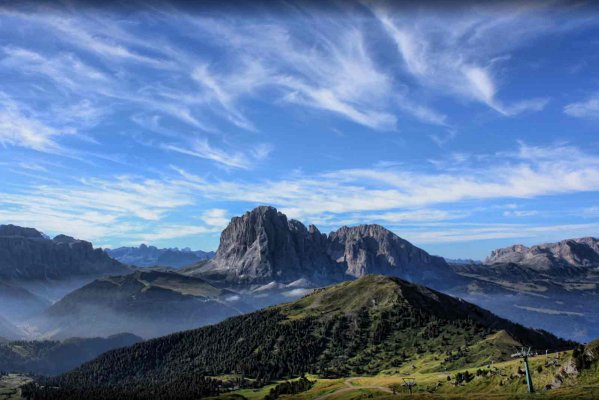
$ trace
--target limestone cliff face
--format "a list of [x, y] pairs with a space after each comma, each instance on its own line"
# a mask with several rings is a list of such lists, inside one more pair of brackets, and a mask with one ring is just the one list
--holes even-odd
[[599, 267], [599, 240], [593, 237], [584, 237], [586, 238], [571, 239], [565, 240], [555, 243], [547, 243], [528, 247], [521, 245], [516, 245], [495, 250], [491, 254], [485, 261], [486, 264], [511, 263], [527, 266], [534, 269], [541, 270], [548, 270], [556, 268], [571, 267]]
[[203, 275], [210, 279], [243, 284], [262, 284], [274, 281], [289, 282], [304, 278], [318, 284], [360, 277], [369, 274], [382, 274], [401, 277], [420, 283], [442, 282], [450, 278], [455, 280], [457, 275], [450, 270], [442, 258], [432, 256], [379, 225], [363, 225], [355, 227], [343, 227], [327, 236], [311, 225], [307, 228], [299, 221], [289, 219], [273, 207], [259, 207], [239, 217], [233, 218], [221, 236], [220, 245], [213, 260], [187, 271], [193, 275]]
[[413, 245], [380, 225], [362, 225], [354, 227], [343, 227], [328, 236], [328, 254], [338, 264], [342, 264], [345, 274], [355, 277], [359, 277], [369, 274], [380, 274], [399, 277], [416, 282], [429, 283], [446, 278], [453, 275], [445, 261], [440, 257], [432, 256], [423, 250]]
[[219, 247], [214, 258], [201, 268], [199, 272], [222, 277], [227, 281], [239, 283], [266, 283], [276, 280], [293, 280], [308, 276], [317, 276], [326, 271], [327, 267], [333, 264], [326, 258], [326, 236], [322, 235], [314, 226], [308, 229], [298, 221], [288, 220], [286, 216], [271, 207], [259, 207], [239, 217], [234, 218], [222, 233]]
[[79, 240], [63, 235], [58, 235], [53, 239], [49, 239], [33, 228], [24, 228], [12, 225], [0, 225], [0, 278], [15, 280], [40, 280], [51, 279], [56, 280], [82, 276], [94, 276], [123, 273], [127, 271], [126, 267], [111, 258], [101, 249], [94, 249], [90, 242]]

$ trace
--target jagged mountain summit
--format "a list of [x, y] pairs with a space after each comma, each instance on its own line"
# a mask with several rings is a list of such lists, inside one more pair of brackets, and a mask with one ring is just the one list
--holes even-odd
[[529, 247], [522, 245], [515, 245], [508, 247], [495, 250], [485, 259], [485, 264], [494, 264], [511, 263], [538, 270], [548, 270], [556, 268], [573, 267], [595, 268], [599, 267], [599, 239], [592, 237], [583, 237], [585, 238], [569, 239], [554, 243], [546, 243]]
[[[443, 360], [434, 371], [441, 374], [449, 369], [474, 367], [509, 358], [514, 346], [525, 345], [540, 349], [557, 350], [572, 347], [574, 343], [562, 340], [546, 332], [524, 328], [465, 301], [399, 279], [377, 275], [370, 275], [319, 290], [299, 300], [226, 320], [216, 325], [171, 335], [109, 352], [67, 374], [45, 382], [44, 387], [51, 387], [56, 399], [58, 394], [77, 393], [84, 398], [87, 390], [91, 393], [106, 390], [115, 398], [127, 398], [129, 393], [143, 394], [138, 398], [159, 398], [165, 395], [176, 397], [179, 384], [196, 392], [178, 395], [182, 398], [199, 398], [213, 394], [204, 378], [235, 374], [254, 379], [258, 384], [308, 373], [326, 377], [373, 375], [389, 369], [412, 364], [418, 355]], [[185, 385], [186, 382], [196, 382], [193, 386]]]
[[432, 256], [379, 225], [364, 225], [353, 227], [343, 227], [327, 235], [322, 233], [313, 224], [306, 228], [300, 221], [287, 219], [284, 214], [269, 206], [262, 206], [233, 219], [222, 233], [219, 247], [213, 259], [186, 269], [186, 273], [205, 277], [211, 280], [243, 285], [266, 284], [274, 281], [287, 283], [305, 278], [319, 285], [355, 278], [374, 273], [396, 276], [420, 283], [440, 287], [453, 283], [461, 278], [448, 268], [446, 262], [440, 257]]
[[456, 294], [513, 320], [528, 323], [577, 340], [587, 340], [599, 335], [599, 240], [592, 237], [569, 239], [554, 243], [547, 243], [528, 247], [521, 245], [515, 245], [493, 251], [483, 265], [469, 264], [455, 264], [449, 265], [455, 272], [471, 280], [466, 292], [462, 290], [451, 290], [451, 294]]
[[315, 226], [308, 228], [298, 221], [289, 219], [274, 208], [265, 206], [256, 208], [240, 217], [233, 218], [221, 235], [220, 244], [214, 258], [196, 268], [187, 269], [187, 273], [204, 275], [214, 280], [224, 280], [231, 283], [265, 284], [274, 281], [291, 281], [306, 277], [314, 279], [324, 279], [336, 273], [341, 275], [341, 269], [335, 270], [336, 265], [326, 254], [328, 241], [326, 235], [321, 234]]
[[106, 249], [105, 251], [113, 258], [124, 264], [131, 265], [138, 267], [148, 267], [157, 266], [179, 268], [212, 258], [215, 252], [207, 252], [199, 250], [194, 251], [188, 248], [181, 249], [177, 248], [158, 248], [154, 246], [149, 246], [143, 243], [138, 247], [121, 247], [114, 249]]
[[53, 240], [32, 228], [25, 228], [13, 225], [0, 225], [0, 279], [13, 280], [58, 280], [79, 277], [126, 273], [129, 269], [117, 261], [112, 259], [102, 249], [94, 249], [91, 243], [83, 240], [79, 240], [63, 235], [58, 235]]

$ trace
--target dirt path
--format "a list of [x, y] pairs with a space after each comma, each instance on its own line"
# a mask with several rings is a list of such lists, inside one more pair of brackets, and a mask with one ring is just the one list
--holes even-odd
[[352, 386], [352, 379], [347, 379], [344, 383], [346, 387], [337, 390], [337, 391], [326, 394], [315, 398], [314, 400], [321, 400], [337, 395], [345, 393], [356, 390], [365, 389], [373, 389], [382, 391], [388, 393], [392, 393], [392, 390], [387, 387], [379, 386]]

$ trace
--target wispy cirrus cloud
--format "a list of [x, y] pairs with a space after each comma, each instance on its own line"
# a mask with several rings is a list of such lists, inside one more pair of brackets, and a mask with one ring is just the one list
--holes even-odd
[[18, 146], [42, 152], [51, 153], [58, 153], [63, 151], [60, 146], [56, 141], [56, 137], [62, 135], [75, 133], [72, 128], [51, 126], [50, 122], [42, 120], [40, 116], [29, 108], [12, 100], [2, 93], [0, 93], [0, 144], [4, 146]]
[[[0, 219], [4, 222], [35, 227], [44, 231], [56, 233], [66, 233], [90, 240], [108, 239], [116, 237], [137, 237], [143, 233], [161, 226], [162, 222], [168, 214], [180, 208], [194, 203], [193, 197], [182, 188], [157, 179], [147, 179], [121, 176], [110, 179], [80, 179], [70, 184], [52, 183], [30, 187], [10, 193], [0, 192]], [[179, 230], [182, 237], [185, 230]]]
[[[41, 109], [55, 103], [54, 111], [72, 110], [81, 117], [68, 122], [79, 133], [97, 124], [108, 123], [110, 115], [129, 115], [133, 122], [154, 120], [179, 132], [177, 144], [157, 137], [149, 141], [160, 149], [186, 149], [198, 139], [233, 156], [233, 168], [245, 168], [252, 159], [251, 154], [239, 155], [237, 149], [225, 140], [214, 140], [213, 135], [225, 136], [230, 129], [252, 132], [265, 131], [255, 117], [255, 102], [267, 103], [272, 107], [298, 108], [319, 111], [373, 130], [392, 131], [401, 127], [401, 119], [407, 116], [432, 125], [450, 126], [451, 116], [436, 109], [433, 101], [439, 93], [484, 104], [507, 116], [543, 109], [548, 98], [527, 98], [502, 102], [498, 94], [504, 65], [510, 61], [512, 51], [540, 37], [582, 25], [577, 16], [567, 23], [555, 19], [555, 9], [511, 4], [505, 7], [477, 7], [441, 16], [437, 13], [377, 5], [373, 13], [363, 6], [340, 7], [335, 15], [299, 5], [283, 5], [286, 17], [259, 7], [250, 19], [239, 14], [213, 15], [169, 7], [149, 9], [128, 19], [118, 18], [118, 12], [110, 9], [76, 13], [71, 8], [58, 5], [44, 5], [42, 14], [26, 7], [2, 7], [0, 11], [6, 30], [22, 25], [26, 35], [49, 38], [56, 46], [41, 46], [19, 41], [3, 47], [0, 66], [21, 81], [20, 88], [7, 94], [13, 98], [24, 87], [35, 91], [35, 107]], [[397, 56], [383, 55], [380, 45], [386, 41], [394, 43], [404, 64], [404, 73], [400, 73], [388, 62]], [[204, 159], [223, 165], [221, 156], [200, 145]], [[160, 26], [172, 35], [156, 34], [147, 26]], [[431, 89], [424, 96], [420, 88]], [[430, 134], [440, 144], [438, 135]]]
[[[154, 179], [119, 176], [111, 178], [82, 179], [68, 185], [52, 183], [0, 194], [1, 216], [7, 222], [31, 225], [55, 232], [68, 230], [72, 234], [108, 242], [111, 238], [126, 237], [128, 241], [159, 240], [218, 232], [228, 222], [229, 210], [221, 207], [205, 207], [195, 220], [183, 222], [173, 217], [188, 209], [201, 210], [200, 205], [221, 203], [236, 204], [245, 210], [259, 204], [274, 205], [294, 218], [328, 227], [376, 222], [384, 224], [406, 237], [424, 243], [532, 236], [541, 234], [544, 226], [533, 223], [478, 226], [468, 226], [469, 217], [482, 211], [467, 206], [469, 201], [497, 199], [535, 199], [549, 195], [599, 192], [599, 158], [572, 146], [564, 144], [547, 147], [529, 146], [521, 142], [514, 151], [491, 154], [481, 157], [472, 156], [474, 165], [465, 158], [461, 165], [449, 170], [440, 165], [438, 170], [428, 171], [413, 169], [400, 164], [372, 168], [344, 169], [308, 175], [299, 173], [285, 178], [257, 178], [250, 181], [226, 180], [198, 175], [175, 166]], [[555, 224], [556, 232], [588, 232], [594, 224]], [[511, 203], [502, 207], [513, 217], [533, 215]], [[64, 226], [60, 227], [60, 220], [67, 221]]]
[[249, 169], [257, 162], [266, 158], [273, 148], [268, 144], [258, 144], [248, 152], [224, 150], [213, 146], [206, 140], [193, 140], [187, 147], [183, 147], [172, 144], [163, 144], [162, 147], [167, 150], [195, 157], [197, 157], [213, 161], [224, 167], [243, 169]]
[[481, 199], [532, 198], [567, 193], [599, 191], [599, 157], [583, 152], [574, 146], [560, 145], [548, 147], [529, 146], [521, 142], [517, 150], [473, 158], [476, 162], [472, 164], [465, 162], [448, 171], [441, 165], [439, 170], [427, 172], [414, 170], [403, 167], [335, 170], [310, 176], [301, 175], [294, 178], [261, 181], [256, 183], [228, 181], [208, 182], [204, 180], [190, 178], [191, 174], [185, 172], [185, 181], [191, 188], [202, 192], [206, 197], [261, 204], [272, 204], [284, 208], [294, 217], [303, 218], [323, 215], [401, 209], [416, 209], [439, 204], [457, 204], [466, 200]]
[[425, 88], [452, 96], [484, 104], [502, 115], [510, 116], [529, 111], [541, 111], [549, 101], [548, 97], [528, 98], [506, 102], [501, 100], [499, 94], [501, 67], [510, 60], [512, 52], [533, 42], [540, 37], [553, 34], [588, 24], [590, 20], [578, 14], [566, 22], [558, 18], [560, 12], [568, 12], [567, 7], [558, 9], [537, 4], [523, 4], [509, 3], [492, 7], [472, 6], [455, 13], [448, 11], [441, 15], [421, 9], [395, 11], [394, 7], [373, 6], [373, 11], [395, 44], [404, 62], [404, 70]]
[[[553, 218], [541, 204], [546, 196], [578, 196], [577, 211], [587, 224], [594, 216], [589, 198], [598, 190], [596, 144], [568, 130], [568, 118], [561, 114], [553, 115], [565, 129], [542, 132], [535, 123], [550, 113], [560, 98], [546, 82], [563, 78], [562, 84], [581, 94], [588, 89], [583, 73], [560, 77], [562, 50], [548, 44], [556, 39], [585, 44], [597, 19], [583, 4], [575, 14], [569, 4], [513, 3], [506, 5], [465, 4], [455, 9], [361, 2], [330, 5], [333, 12], [293, 1], [281, 3], [277, 9], [252, 5], [251, 15], [217, 7], [208, 12], [201, 8], [155, 5], [129, 9], [104, 7], [84, 9], [62, 3], [0, 5], [0, 70], [3, 95], [0, 99], [0, 175], [6, 183], [0, 203], [3, 220], [114, 243], [133, 239], [165, 241], [180, 237], [212, 236], [228, 217], [258, 204], [272, 204], [296, 218], [326, 226], [374, 222], [424, 235], [438, 230], [457, 230], [450, 237], [508, 236], [495, 223], [491, 232], [477, 232], [459, 224], [483, 216], [540, 226]], [[563, 112], [570, 116], [595, 119], [595, 95], [565, 106]], [[469, 206], [497, 199], [524, 199], [522, 208], [477, 210]], [[588, 51], [572, 47], [568, 56], [586, 61]], [[502, 118], [536, 111], [544, 114], [513, 119]], [[515, 136], [538, 146], [521, 143], [512, 150]], [[560, 142], [567, 133], [571, 146]], [[520, 228], [512, 224], [510, 236]]]
[[567, 115], [578, 118], [591, 119], [599, 119], [599, 95], [594, 95], [586, 100], [578, 102], [571, 103], [566, 105], [563, 110]]
[[483, 227], [475, 227], [461, 226], [451, 227], [451, 225], [432, 230], [424, 228], [419, 231], [406, 229], [402, 231], [403, 236], [417, 243], [427, 244], [450, 243], [497, 239], [527, 239], [539, 237], [553, 237], [553, 240], [568, 237], [578, 237], [587, 235], [591, 232], [595, 232], [599, 227], [599, 223], [582, 224], [542, 225], [531, 223], [533, 224], [487, 224]]
[[230, 109], [231, 101], [243, 95], [253, 94], [260, 89], [279, 90], [281, 101], [309, 107], [334, 113], [357, 123], [375, 129], [393, 129], [397, 121], [390, 104], [392, 80], [374, 61], [364, 37], [363, 27], [358, 20], [348, 18], [346, 22], [330, 18], [316, 18], [299, 14], [292, 24], [285, 24], [265, 14], [263, 21], [236, 19], [220, 21], [214, 19], [196, 18], [191, 22], [228, 52], [231, 64], [241, 66], [217, 74], [207, 75], [205, 67], [196, 72], [196, 79], [211, 89], [221, 104]]

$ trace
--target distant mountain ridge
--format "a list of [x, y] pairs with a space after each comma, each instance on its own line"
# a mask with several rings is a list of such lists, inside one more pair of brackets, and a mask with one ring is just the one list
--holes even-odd
[[571, 267], [599, 267], [599, 239], [592, 237], [583, 237], [585, 238], [569, 239], [554, 243], [547, 243], [536, 245], [529, 247], [522, 245], [515, 245], [494, 250], [486, 259], [484, 264], [512, 263], [539, 270], [548, 270], [556, 268]]
[[101, 249], [94, 249], [91, 243], [64, 235], [58, 235], [53, 240], [32, 228], [25, 228], [12, 225], [0, 225], [0, 279], [15, 280], [58, 280], [76, 277], [126, 273], [129, 269], [117, 261], [112, 259]]
[[222, 233], [219, 247], [213, 259], [183, 271], [191, 275], [203, 276], [211, 280], [243, 285], [264, 284], [274, 281], [288, 283], [300, 279], [308, 279], [319, 285], [360, 277], [367, 274], [379, 273], [395, 276], [438, 287], [454, 283], [460, 277], [451, 271], [442, 257], [432, 256], [379, 225], [364, 225], [353, 227], [343, 227], [327, 235], [322, 233], [313, 224], [307, 228], [297, 220], [288, 220], [284, 214], [269, 206], [262, 206], [233, 219]]
[[139, 267], [144, 267], [161, 266], [166, 267], [179, 268], [212, 258], [215, 253], [211, 251], [207, 252], [199, 250], [192, 250], [188, 248], [178, 249], [180, 248], [158, 248], [154, 246], [150, 246], [142, 244], [138, 247], [121, 247], [114, 249], [104, 249], [110, 256], [122, 263]]
[[214, 287], [202, 279], [183, 275], [174, 272], [138, 270], [132, 274], [100, 278], [70, 293], [47, 309], [37, 324], [44, 336], [59, 339], [75, 336], [87, 337], [112, 335], [119, 332], [129, 332], [145, 338], [157, 336], [218, 322], [225, 318], [250, 311], [250, 307], [245, 304], [231, 291]]
[[483, 262], [479, 260], [469, 259], [453, 259], [445, 257], [444, 256], [445, 261], [450, 265], [479, 265], [483, 264]]

